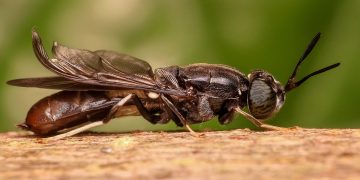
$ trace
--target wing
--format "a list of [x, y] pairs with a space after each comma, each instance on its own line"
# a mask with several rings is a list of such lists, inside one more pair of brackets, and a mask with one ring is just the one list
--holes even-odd
[[146, 76], [153, 77], [153, 74], [151, 66], [145, 61], [128, 55], [112, 51], [104, 50], [98, 50], [94, 52], [94, 53], [101, 57], [101, 63], [104, 63], [105, 66], [103, 66], [107, 71], [116, 73], [116, 72], [120, 73], [122, 72], [128, 74], [134, 74]]
[[7, 84], [15, 86], [26, 87], [35, 87], [49, 89], [57, 89], [73, 91], [85, 91], [89, 90], [96, 91], [113, 90], [117, 90], [120, 88], [113, 87], [101, 86], [89, 84], [84, 84], [73, 81], [70, 80], [63, 77], [57, 76], [55, 77], [49, 77], [31, 78], [17, 79], [8, 81]]
[[[60, 85], [61, 83], [65, 83], [67, 88], [75, 84], [68, 81], [73, 81], [82, 84], [93, 85], [96, 87], [105, 87], [115, 89], [138, 89], [177, 95], [184, 95], [185, 93], [179, 89], [161, 89], [155, 82], [151, 66], [146, 62], [137, 58], [111, 51], [103, 50], [93, 51], [77, 49], [74, 49], [63, 46], [56, 42], [55, 41], [52, 50], [54, 58], [49, 58], [43, 46], [40, 38], [37, 32], [33, 30], [32, 35], [32, 43], [35, 54], [39, 61], [48, 69], [65, 79], [53, 79], [61, 82], [57, 84], [49, 85], [49, 79], [43, 77], [41, 80], [45, 81], [44, 85], [39, 84], [35, 87], [57, 88], [64, 89], [64, 85]], [[18, 85], [28, 80], [17, 80]], [[15, 82], [8, 82], [15, 85]]]

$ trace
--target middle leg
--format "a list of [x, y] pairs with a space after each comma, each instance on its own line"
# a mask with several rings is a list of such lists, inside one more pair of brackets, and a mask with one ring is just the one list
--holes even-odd
[[184, 117], [178, 110], [172, 102], [166, 97], [162, 94], [161, 93], [161, 98], [169, 108], [176, 116], [180, 121], [185, 128], [191, 133], [191, 135], [198, 137], [202, 135], [203, 134], [199, 134], [192, 130], [189, 124]]

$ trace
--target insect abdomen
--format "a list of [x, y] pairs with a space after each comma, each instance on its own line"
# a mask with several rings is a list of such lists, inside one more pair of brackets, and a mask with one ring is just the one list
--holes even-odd
[[108, 99], [103, 92], [89, 91], [62, 91], [55, 94], [46, 97], [42, 99], [32, 106], [27, 115], [26, 120], [23, 124], [17, 125], [20, 127], [32, 131], [36, 134], [42, 135], [46, 135], [56, 133], [57, 131], [76, 126], [85, 122], [99, 120], [105, 117], [110, 109], [117, 102], [113, 102]]

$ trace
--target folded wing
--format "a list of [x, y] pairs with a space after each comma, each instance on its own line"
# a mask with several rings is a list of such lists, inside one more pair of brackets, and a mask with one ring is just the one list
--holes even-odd
[[117, 90], [120, 88], [103, 86], [96, 85], [79, 83], [59, 76], [54, 76], [56, 77], [49, 77], [29, 78], [17, 79], [8, 81], [7, 84], [15, 86], [28, 87], [35, 87], [49, 89], [58, 89], [72, 91], [85, 91], [89, 90], [96, 91], [113, 90]]
[[49, 58], [42, 44], [41, 39], [36, 31], [32, 31], [32, 41], [34, 52], [39, 61], [48, 69], [60, 76], [59, 77], [32, 78], [13, 80], [8, 82], [9, 84], [18, 86], [46, 88], [53, 89], [78, 90], [85, 90], [89, 87], [89, 90], [126, 89], [139, 89], [180, 95], [184, 93], [180, 90], [168, 89], [162, 89], [157, 86], [154, 79], [154, 75], [151, 66], [145, 61], [128, 55], [106, 50], [88, 51], [90, 50], [75, 49], [66, 47], [56, 42], [55, 41], [52, 50], [54, 56], [53, 58]]

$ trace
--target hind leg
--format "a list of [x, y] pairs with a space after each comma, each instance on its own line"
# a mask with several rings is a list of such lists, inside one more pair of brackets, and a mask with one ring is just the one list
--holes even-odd
[[149, 112], [144, 106], [141, 101], [136, 94], [130, 94], [126, 96], [126, 97], [119, 99], [118, 103], [115, 104], [110, 110], [107, 116], [102, 120], [83, 124], [68, 131], [61, 134], [46, 138], [47, 139], [55, 140], [60, 139], [67, 137], [73, 136], [74, 135], [85, 131], [95, 127], [103, 125], [110, 121], [115, 115], [118, 110], [128, 102], [132, 100], [133, 102], [136, 106], [141, 115], [148, 121], [153, 124], [160, 123], [166, 123], [170, 120], [169, 117], [166, 112], [160, 115], [155, 115]]

